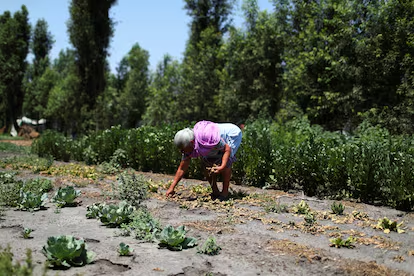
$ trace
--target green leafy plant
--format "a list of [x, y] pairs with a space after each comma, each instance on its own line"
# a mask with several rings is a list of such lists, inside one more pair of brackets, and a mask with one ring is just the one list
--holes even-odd
[[60, 187], [56, 192], [53, 198], [52, 197], [52, 201], [56, 203], [58, 207], [72, 206], [76, 205], [75, 199], [81, 194], [81, 190], [75, 190], [73, 186], [68, 186], [66, 187]]
[[130, 246], [122, 242], [122, 243], [119, 244], [118, 252], [120, 255], [121, 256], [130, 256], [132, 254], [133, 250]]
[[34, 230], [30, 228], [24, 228], [22, 231], [22, 237], [25, 239], [30, 239], [31, 237], [30, 235]]
[[115, 186], [114, 189], [118, 193], [117, 197], [122, 200], [126, 200], [126, 201], [134, 206], [139, 206], [142, 201], [147, 198], [148, 184], [148, 180], [142, 175], [136, 175], [133, 173], [125, 172], [118, 175], [117, 178], [118, 182], [118, 186]]
[[217, 246], [216, 239], [213, 237], [209, 237], [202, 246], [198, 249], [198, 253], [209, 255], [218, 255], [221, 249], [221, 248], [218, 244]]
[[341, 202], [337, 203], [338, 202], [333, 202], [331, 206], [331, 209], [333, 213], [339, 215], [343, 215], [345, 207]]
[[20, 192], [19, 207], [19, 209], [24, 210], [34, 211], [39, 210], [44, 207], [44, 205], [46, 202], [47, 197], [47, 193], [42, 194], [38, 194], [31, 192], [24, 192], [22, 189]]
[[294, 213], [301, 214], [306, 214], [310, 212], [310, 208], [308, 204], [303, 200], [301, 200], [300, 203], [299, 203], [292, 208], [292, 210]]
[[0, 172], [0, 206], [7, 206], [14, 207], [18, 206], [20, 197], [20, 191], [23, 186], [23, 181], [19, 180], [16, 180], [15, 177], [16, 173], [10, 172]]
[[343, 247], [350, 248], [354, 248], [354, 244], [353, 244], [356, 240], [356, 238], [350, 236], [345, 240], [340, 237], [330, 239], [331, 244], [329, 245], [332, 247], [340, 248]]
[[311, 226], [315, 224], [316, 222], [316, 218], [314, 214], [310, 212], [306, 214], [305, 215], [304, 217], [305, 223], [307, 226]]
[[43, 246], [42, 252], [46, 257], [48, 261], [50, 266], [55, 267], [61, 267], [82, 266], [91, 263], [95, 257], [95, 253], [87, 250], [87, 246], [83, 239], [74, 237], [70, 235], [62, 235], [60, 236], [55, 236], [49, 237], [47, 241], [47, 245]]
[[179, 251], [196, 246], [197, 242], [195, 238], [191, 237], [186, 237], [186, 231], [184, 226], [179, 226], [176, 230], [172, 225], [168, 225], [161, 231], [157, 237], [159, 244], [160, 248], [166, 248], [175, 251]]
[[86, 208], [87, 209], [86, 216], [89, 219], [93, 218], [97, 219], [99, 218], [102, 212], [102, 210], [106, 204], [104, 203], [95, 203], [91, 205], [87, 205]]
[[131, 217], [132, 213], [136, 210], [136, 208], [125, 201], [121, 201], [118, 205], [106, 205], [102, 208], [100, 216], [100, 221], [105, 225], [106, 225], [110, 227], [117, 227], [124, 223], [128, 223], [131, 221]]
[[288, 212], [288, 205], [284, 204], [279, 203], [281, 202], [275, 201], [273, 201], [269, 204], [265, 205], [264, 210], [267, 212], [280, 213], [284, 213]]
[[131, 220], [129, 223], [125, 223], [120, 226], [123, 232], [123, 235], [130, 236], [131, 234], [135, 238], [141, 240], [149, 241], [153, 241], [156, 239], [155, 235], [162, 230], [159, 221], [153, 218], [150, 212], [145, 208], [142, 207], [137, 210], [130, 216]]
[[[33, 272], [34, 267], [32, 257], [32, 251], [29, 249], [26, 250], [26, 258], [21, 262], [13, 260], [14, 256], [9, 245], [4, 250], [0, 245], [0, 275], [9, 276], [30, 276], [34, 275]], [[45, 271], [43, 275], [46, 275]]]
[[389, 233], [392, 231], [399, 233], [403, 233], [405, 232], [402, 228], [402, 226], [403, 222], [402, 222], [398, 224], [397, 221], [392, 221], [389, 219], [385, 217], [383, 219], [379, 219], [378, 223], [375, 228], [380, 229], [384, 231], [384, 233]]
[[34, 178], [36, 179], [32, 179], [25, 181], [25, 182], [22, 189], [26, 192], [27, 191], [33, 192], [34, 193], [41, 194], [41, 195], [50, 191], [53, 189], [52, 181], [48, 179], [44, 178]]

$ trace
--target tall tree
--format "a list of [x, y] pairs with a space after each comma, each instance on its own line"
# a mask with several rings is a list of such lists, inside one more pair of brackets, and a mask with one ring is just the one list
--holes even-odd
[[53, 85], [53, 82], [49, 71], [45, 77], [43, 75], [50, 65], [49, 55], [54, 42], [51, 34], [48, 30], [48, 24], [43, 18], [37, 21], [33, 34], [31, 46], [31, 50], [34, 56], [32, 64], [29, 67], [26, 73], [25, 80], [25, 94], [23, 108], [24, 114], [27, 116], [37, 118], [39, 119], [44, 116], [44, 112], [46, 108], [48, 95]]
[[277, 17], [265, 11], [259, 12], [256, 0], [245, 0], [243, 7], [246, 19], [246, 29], [233, 29], [227, 42], [223, 55], [229, 57], [225, 69], [225, 75], [228, 75], [226, 82], [222, 82], [222, 87], [219, 99], [221, 108], [224, 118], [237, 122], [244, 121], [249, 118], [253, 119], [261, 116], [273, 118], [278, 110], [282, 94], [282, 57], [284, 49], [284, 41], [286, 36], [281, 27], [283, 22], [278, 22]]
[[171, 123], [177, 120], [175, 116], [176, 112], [175, 111], [181, 107], [177, 100], [177, 96], [181, 90], [181, 67], [178, 61], [174, 60], [170, 55], [166, 54], [161, 62], [157, 66], [155, 73], [153, 75], [152, 81], [149, 88], [149, 96], [147, 100], [147, 108], [144, 117], [144, 121], [146, 124], [157, 125], [164, 123]]
[[80, 81], [79, 93], [80, 105], [84, 105], [82, 108], [84, 115], [88, 117], [87, 119], [92, 120], [92, 113], [94, 109], [97, 97], [105, 90], [107, 65], [106, 59], [108, 55], [109, 44], [114, 31], [114, 24], [112, 20], [109, 16], [109, 10], [118, 1], [114, 0], [72, 0], [69, 8], [71, 17], [68, 22], [68, 29], [70, 40], [74, 47], [76, 52], [76, 61], [77, 71]]
[[119, 112], [122, 126], [127, 128], [136, 127], [141, 123], [142, 117], [145, 112], [148, 93], [148, 88], [150, 80], [149, 69], [149, 52], [141, 48], [137, 42], [131, 49], [126, 57], [128, 65], [128, 77], [123, 91], [120, 96], [119, 103]]
[[18, 126], [16, 122], [17, 117], [22, 115], [22, 109], [24, 94], [22, 84], [27, 65], [26, 59], [28, 54], [29, 49], [30, 31], [31, 27], [29, 23], [27, 8], [23, 5], [20, 11], [14, 12], [13, 18], [8, 10], [0, 18], [0, 87], [2, 90], [2, 99], [6, 102], [2, 104], [5, 108], [6, 118], [7, 118], [6, 125], [13, 124], [17, 130]]
[[219, 92], [220, 82], [219, 72], [222, 70], [225, 62], [224, 58], [218, 54], [223, 44], [223, 37], [227, 31], [231, 21], [228, 16], [231, 14], [232, 5], [231, 0], [186, 0], [185, 8], [191, 19], [190, 25], [191, 29], [190, 37], [187, 43], [183, 64], [183, 91], [179, 96], [179, 100], [183, 108], [180, 109], [178, 115], [181, 120], [192, 120], [207, 119], [214, 120], [218, 119], [218, 108], [214, 101]]

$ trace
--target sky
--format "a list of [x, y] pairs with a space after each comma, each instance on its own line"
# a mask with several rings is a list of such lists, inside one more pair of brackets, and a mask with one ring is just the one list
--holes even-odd
[[[112, 73], [120, 61], [129, 51], [135, 43], [139, 43], [140, 47], [148, 51], [150, 56], [149, 61], [151, 70], [155, 70], [157, 63], [161, 62], [163, 57], [167, 53], [178, 60], [182, 59], [189, 33], [189, 26], [190, 18], [184, 9], [184, 0], [118, 0], [117, 4], [111, 8], [110, 15], [115, 23], [115, 29], [109, 50], [110, 55], [108, 59]], [[30, 23], [34, 27], [38, 19], [43, 19], [47, 21], [49, 29], [55, 41], [54, 45], [51, 51], [51, 58], [55, 59], [61, 50], [72, 47], [69, 40], [66, 23], [69, 18], [69, 6], [70, 0], [0, 0], [0, 14], [7, 10], [13, 13], [19, 10], [24, 4], [29, 12]], [[242, 0], [238, 0], [238, 4], [234, 12], [233, 19], [236, 26], [242, 27], [242, 13], [240, 7]], [[258, 0], [259, 10], [273, 10], [272, 5], [268, 0]]]

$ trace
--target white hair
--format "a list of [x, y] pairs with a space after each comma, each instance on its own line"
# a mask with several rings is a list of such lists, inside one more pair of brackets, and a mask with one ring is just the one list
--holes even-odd
[[174, 143], [178, 148], [182, 149], [188, 146], [194, 139], [194, 135], [193, 131], [189, 128], [186, 128], [181, 130], [176, 133], [174, 139]]

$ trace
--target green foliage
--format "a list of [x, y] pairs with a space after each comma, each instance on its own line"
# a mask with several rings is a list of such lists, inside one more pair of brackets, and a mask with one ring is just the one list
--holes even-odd
[[343, 247], [349, 248], [353, 248], [355, 247], [353, 243], [357, 240], [351, 236], [350, 236], [345, 240], [340, 237], [330, 239], [331, 244], [329, 245], [332, 247], [340, 248]]
[[39, 210], [44, 207], [47, 197], [47, 193], [41, 194], [36, 193], [32, 192], [24, 192], [22, 189], [20, 192], [19, 207], [19, 209], [24, 210], [35, 211]]
[[154, 241], [156, 237], [155, 237], [157, 233], [161, 231], [160, 222], [152, 217], [151, 213], [146, 209], [146, 208], [142, 207], [137, 210], [133, 212], [131, 216], [130, 215], [131, 220], [129, 223], [125, 223], [121, 225], [123, 235], [132, 236], [137, 239], [147, 241]]
[[130, 173], [126, 171], [122, 173], [117, 176], [118, 184], [115, 188], [117, 194], [119, 199], [127, 201], [130, 204], [134, 206], [139, 206], [142, 201], [147, 198], [147, 193], [149, 185], [148, 181], [144, 175], [138, 175], [138, 176], [134, 173]]
[[79, 196], [80, 196], [81, 192], [80, 190], [74, 190], [76, 189], [72, 186], [67, 186], [65, 187], [59, 187], [52, 199], [53, 200], [51, 201], [56, 203], [58, 207], [72, 206], [76, 205], [75, 199]]
[[193, 247], [197, 245], [196, 239], [191, 237], [186, 237], [186, 231], [184, 226], [180, 226], [175, 229], [171, 225], [167, 225], [157, 236], [159, 243], [160, 248], [166, 248], [170, 250], [177, 251], [182, 251], [180, 250]]
[[40, 158], [35, 155], [31, 154], [30, 155], [16, 156], [6, 158], [0, 162], [4, 167], [7, 166], [11, 166], [12, 169], [17, 170], [30, 170], [35, 173], [39, 173], [40, 171], [44, 171], [48, 169], [52, 166], [53, 162], [53, 157], [52, 159], [49, 155], [45, 158]]
[[133, 250], [133, 249], [129, 247], [130, 246], [126, 244], [122, 242], [122, 243], [119, 244], [118, 252], [120, 256], [128, 256], [132, 254]]
[[93, 218], [95, 219], [99, 219], [102, 213], [102, 211], [103, 207], [107, 204], [103, 203], [94, 203], [94, 204], [86, 206], [87, 211], [86, 216], [89, 219]]
[[[5, 276], [30, 276], [34, 275], [33, 272], [34, 267], [32, 257], [32, 251], [29, 249], [26, 250], [26, 258], [21, 261], [14, 262], [13, 258], [14, 256], [9, 245], [4, 249], [0, 246], [0, 275]], [[46, 275], [45, 273], [42, 275]]]
[[396, 221], [392, 221], [389, 219], [385, 217], [383, 219], [379, 219], [378, 223], [375, 227], [384, 231], [384, 233], [388, 233], [391, 231], [393, 231], [398, 233], [402, 233], [406, 232], [402, 229], [403, 222], [399, 223]]
[[294, 213], [301, 214], [306, 214], [310, 213], [310, 208], [308, 204], [303, 200], [301, 200], [300, 203], [299, 203], [292, 208], [292, 210]]
[[216, 239], [213, 237], [209, 237], [205, 242], [198, 250], [197, 252], [201, 254], [212, 255], [218, 255], [220, 252], [221, 248], [218, 244], [217, 246]]
[[343, 214], [345, 207], [341, 202], [337, 203], [338, 202], [333, 202], [331, 205], [331, 209], [333, 213], [339, 215], [343, 215]]
[[123, 201], [116, 205], [111, 204], [109, 205], [104, 205], [101, 210], [99, 218], [102, 223], [107, 226], [112, 227], [118, 227], [125, 223], [129, 223], [131, 220], [131, 216], [136, 209], [136, 208], [124, 201]]
[[30, 148], [23, 146], [19, 146], [12, 143], [1, 142], [0, 145], [0, 152], [4, 152], [21, 153], [28, 153], [30, 150]]
[[36, 154], [40, 157], [46, 157], [53, 156], [57, 160], [69, 161], [71, 154], [71, 144], [69, 139], [62, 134], [55, 131], [47, 130], [42, 134], [40, 139], [35, 140], [32, 145], [32, 152]]
[[18, 206], [19, 201], [20, 197], [20, 191], [23, 186], [23, 181], [14, 179], [15, 173], [7, 172], [0, 172], [0, 206], [9, 206], [14, 207]]
[[278, 201], [274, 201], [269, 203], [264, 206], [264, 210], [267, 212], [282, 213], [287, 213], [288, 211], [288, 207], [286, 204], [282, 204]]
[[30, 179], [25, 181], [22, 190], [25, 191], [30, 191], [34, 193], [41, 194], [41, 195], [50, 191], [53, 189], [52, 181], [46, 178], [41, 178], [37, 177], [39, 178]]
[[50, 266], [58, 268], [63, 267], [68, 268], [72, 266], [83, 266], [92, 262], [95, 256], [95, 253], [87, 250], [87, 246], [83, 239], [74, 237], [69, 235], [64, 235], [60, 236], [55, 236], [49, 237], [47, 241], [47, 245], [43, 246], [42, 252], [45, 256]]
[[317, 220], [314, 214], [310, 212], [306, 213], [304, 217], [305, 225], [308, 226], [313, 226], [316, 222]]
[[97, 0], [72, 0], [69, 7], [70, 18], [67, 24], [68, 28], [69, 38], [76, 52], [77, 61], [76, 64], [76, 71], [77, 75], [80, 80], [76, 95], [79, 95], [75, 101], [80, 107], [83, 120], [78, 122], [83, 122], [82, 128], [89, 129], [93, 126], [92, 115], [98, 96], [102, 94], [105, 88], [106, 77], [105, 76], [106, 58], [108, 55], [109, 44], [114, 30], [114, 24], [112, 20], [109, 16], [109, 11], [113, 5], [118, 1], [114, 0], [107, 0], [103, 1]]
[[22, 231], [22, 237], [25, 239], [30, 239], [31, 237], [30, 235], [34, 230], [30, 228], [24, 228]]

